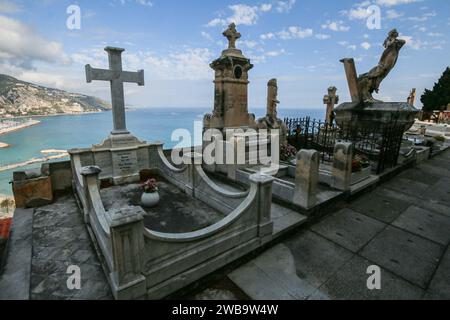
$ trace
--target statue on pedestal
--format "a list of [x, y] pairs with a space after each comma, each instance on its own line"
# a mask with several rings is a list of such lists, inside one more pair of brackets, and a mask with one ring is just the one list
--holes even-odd
[[395, 66], [398, 59], [400, 50], [406, 44], [406, 40], [398, 39], [399, 34], [396, 29], [392, 29], [389, 33], [384, 43], [385, 50], [377, 66], [375, 67], [367, 73], [361, 75], [358, 79], [359, 89], [363, 102], [380, 102], [372, 97], [373, 92], [379, 93], [379, 87], [381, 83]]
[[280, 144], [285, 145], [287, 144], [287, 128], [283, 121], [277, 117], [277, 105], [280, 103], [277, 98], [278, 92], [277, 79], [271, 79], [268, 83], [267, 106], [267, 112], [265, 117], [258, 120], [257, 127], [259, 129], [268, 129], [266, 130], [274, 129], [278, 129], [280, 136]]

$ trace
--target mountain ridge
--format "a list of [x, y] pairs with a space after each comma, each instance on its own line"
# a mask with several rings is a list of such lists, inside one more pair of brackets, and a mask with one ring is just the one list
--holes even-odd
[[17, 79], [11, 76], [4, 74], [0, 74], [0, 118], [22, 116], [40, 116], [62, 114], [78, 114], [90, 112], [98, 112], [110, 110], [111, 108], [110, 104], [103, 100], [96, 97], [75, 93], [73, 93], [58, 89], [45, 87]]

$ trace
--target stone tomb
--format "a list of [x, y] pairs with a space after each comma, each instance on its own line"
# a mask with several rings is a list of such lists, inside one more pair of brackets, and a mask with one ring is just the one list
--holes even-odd
[[[143, 71], [132, 73], [122, 71], [120, 55], [124, 50], [110, 47], [106, 49], [110, 56], [110, 70], [86, 68], [88, 82], [92, 80], [107, 80], [111, 82], [113, 106], [114, 129], [104, 143], [85, 149], [75, 149], [70, 151], [73, 176], [73, 187], [86, 223], [99, 254], [115, 299], [162, 298], [205, 276], [238, 258], [262, 246], [272, 239], [273, 225], [271, 218], [271, 190], [273, 178], [257, 174], [249, 176], [249, 189], [234, 192], [217, 184], [206, 175], [202, 168], [199, 154], [184, 154], [184, 165], [175, 168], [165, 156], [162, 143], [146, 144], [131, 135], [126, 128], [123, 89], [123, 82], [136, 82], [143, 85]], [[136, 183], [144, 171], [160, 180], [162, 200], [154, 210], [144, 210], [140, 205], [139, 197], [143, 192]]]

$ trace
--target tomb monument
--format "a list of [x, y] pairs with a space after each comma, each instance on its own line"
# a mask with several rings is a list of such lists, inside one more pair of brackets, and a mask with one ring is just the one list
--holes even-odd
[[401, 50], [407, 41], [398, 38], [399, 34], [395, 28], [389, 32], [384, 44], [385, 49], [377, 66], [376, 66], [367, 73], [357, 76], [354, 59], [350, 58], [346, 58], [341, 60], [344, 65], [352, 102], [346, 102], [338, 106], [335, 110], [337, 124], [341, 127], [346, 127], [350, 125], [354, 127], [364, 127], [376, 125], [385, 125], [391, 123], [404, 126], [404, 131], [408, 130], [414, 123], [418, 110], [413, 107], [410, 103], [404, 102], [384, 102], [376, 99], [372, 96], [374, 92], [379, 94], [380, 85], [396, 65]]

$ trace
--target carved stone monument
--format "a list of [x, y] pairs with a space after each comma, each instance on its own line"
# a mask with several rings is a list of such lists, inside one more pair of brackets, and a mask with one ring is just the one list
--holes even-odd
[[328, 94], [324, 96], [324, 97], [323, 101], [325, 105], [327, 105], [326, 115], [326, 119], [325, 120], [327, 124], [332, 125], [335, 117], [334, 114], [334, 109], [335, 105], [339, 103], [339, 97], [337, 94], [336, 96], [337, 88], [333, 86], [328, 88]]
[[407, 41], [398, 39], [399, 34], [396, 29], [390, 31], [388, 36], [384, 43], [384, 51], [378, 65], [368, 72], [357, 77], [356, 69], [354, 60], [350, 58], [340, 60], [344, 65], [348, 83], [352, 103], [343, 103], [335, 109], [336, 119], [337, 124], [342, 127], [350, 124], [362, 127], [377, 124], [386, 124], [395, 122], [399, 125], [404, 125], [406, 132], [414, 123], [418, 110], [406, 102], [393, 102], [389, 103], [374, 99], [372, 95], [375, 91], [377, 94], [381, 83], [395, 66], [397, 62], [400, 51]]
[[280, 140], [280, 144], [287, 144], [287, 128], [283, 121], [277, 117], [277, 105], [280, 103], [277, 98], [278, 94], [278, 90], [277, 79], [272, 79], [268, 82], [267, 105], [267, 110], [265, 118], [258, 119], [257, 126], [258, 129], [275, 130], [279, 130]]
[[415, 106], [416, 94], [416, 88], [413, 88], [410, 93], [407, 99], [407, 103], [412, 106], [414, 107]]
[[254, 115], [248, 112], [248, 71], [254, 67], [247, 58], [243, 55], [241, 50], [236, 48], [236, 42], [242, 35], [236, 30], [236, 26], [233, 22], [223, 34], [228, 40], [229, 44], [227, 49], [223, 51], [221, 57], [212, 62], [210, 66], [215, 72], [215, 94], [214, 109], [212, 114], [207, 114], [204, 119], [204, 125], [205, 129], [214, 128], [218, 129], [237, 128], [255, 128], [255, 119]]
[[[135, 181], [139, 179], [138, 166], [139, 162], [148, 158], [147, 143], [140, 140], [133, 135], [128, 131], [126, 126], [124, 92], [123, 83], [135, 83], [140, 86], [144, 86], [144, 71], [130, 72], [122, 70], [122, 60], [121, 56], [124, 49], [111, 47], [106, 47], [105, 50], [108, 54], [109, 58], [109, 69], [99, 69], [93, 68], [89, 65], [85, 66], [87, 82], [89, 83], [95, 80], [110, 82], [113, 120], [113, 129], [110, 135], [100, 145], [95, 145], [88, 150], [94, 164], [102, 168], [102, 174], [101, 178], [112, 178], [112, 183], [117, 184], [126, 183]], [[75, 149], [70, 151], [71, 154], [79, 153], [83, 153], [87, 151], [82, 149]]]

